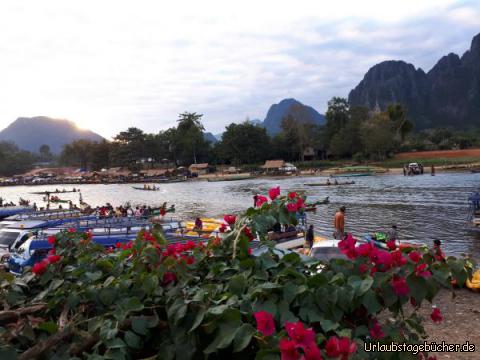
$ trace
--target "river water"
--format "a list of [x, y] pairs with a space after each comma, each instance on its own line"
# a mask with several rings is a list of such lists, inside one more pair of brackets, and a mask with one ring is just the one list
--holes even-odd
[[[433, 239], [440, 239], [446, 252], [454, 254], [467, 253], [480, 259], [480, 233], [469, 232], [465, 227], [468, 215], [468, 197], [472, 192], [480, 190], [480, 174], [460, 173], [446, 173], [432, 177], [428, 175], [405, 177], [401, 175], [382, 175], [352, 178], [356, 184], [347, 186], [313, 187], [305, 186], [306, 183], [325, 182], [325, 177], [290, 177], [283, 179], [257, 179], [227, 182], [215, 182], [197, 181], [182, 183], [160, 184], [160, 191], [153, 192], [134, 190], [130, 184], [94, 185], [79, 185], [84, 201], [94, 206], [110, 202], [114, 207], [126, 202], [158, 206], [165, 201], [176, 206], [176, 216], [180, 219], [190, 219], [199, 216], [217, 217], [227, 213], [233, 213], [241, 211], [252, 205], [254, 193], [265, 194], [272, 186], [280, 186], [283, 191], [299, 190], [304, 191], [310, 201], [320, 200], [329, 195], [330, 204], [318, 206], [316, 213], [308, 213], [308, 221], [314, 224], [316, 234], [330, 237], [333, 231], [332, 218], [339, 206], [346, 205], [346, 230], [356, 235], [387, 229], [393, 224], [397, 225], [400, 239], [432, 245]], [[26, 186], [0, 188], [0, 196], [9, 201], [18, 202], [19, 196], [36, 202], [40, 206], [44, 206], [41, 195], [33, 195], [29, 192], [67, 188], [71, 189], [72, 185]], [[78, 193], [60, 194], [60, 198], [78, 203]]]

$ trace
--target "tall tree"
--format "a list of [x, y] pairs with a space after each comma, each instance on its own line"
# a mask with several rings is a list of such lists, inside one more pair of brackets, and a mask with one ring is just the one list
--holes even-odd
[[179, 115], [178, 123], [176, 131], [176, 150], [179, 151], [179, 155], [186, 164], [191, 163], [197, 163], [198, 155], [207, 152], [204, 150], [208, 149], [208, 145], [203, 136], [204, 127], [201, 122], [202, 114], [185, 112]]
[[50, 150], [50, 149], [49, 145], [45, 144], [44, 144], [40, 146], [39, 149], [40, 160], [43, 161], [47, 162], [52, 160], [53, 158], [53, 156]]

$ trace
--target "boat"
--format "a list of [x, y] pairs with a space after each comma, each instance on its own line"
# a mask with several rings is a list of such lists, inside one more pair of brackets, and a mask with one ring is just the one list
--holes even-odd
[[[386, 235], [382, 233], [377, 233], [373, 235], [371, 234], [363, 234], [360, 240], [359, 238], [359, 241], [363, 242], [370, 243], [376, 247], [379, 248], [383, 249], [387, 249], [388, 247], [386, 241]], [[397, 247], [400, 249], [408, 249], [417, 248], [420, 246], [419, 245], [407, 242], [396, 240], [395, 242]], [[379, 235], [383, 235], [384, 236], [379, 236]], [[379, 238], [381, 237], [382, 239]]]
[[480, 292], [480, 269], [474, 272], [471, 279], [467, 278], [466, 283], [466, 287], [475, 292]]
[[60, 191], [62, 190], [50, 191], [32, 192], [31, 192], [28, 194], [41, 195], [58, 194], [63, 193], [67, 193], [80, 192], [80, 190], [75, 189], [73, 190], [66, 190]]
[[55, 203], [67, 203], [70, 201], [68, 200], [64, 200], [57, 197], [53, 197], [47, 198], [49, 197], [45, 197], [42, 199], [46, 202]]
[[480, 169], [471, 169], [470, 172], [473, 173], [480, 173]]
[[336, 186], [347, 185], [351, 185], [355, 184], [355, 181], [346, 181], [348, 182], [334, 183], [306, 183], [303, 185], [308, 186]]
[[208, 178], [207, 181], [210, 182], [230, 181], [234, 181], [251, 179], [255, 178], [254, 176], [250, 175], [240, 175], [236, 176], [224, 176], [212, 178]]
[[140, 187], [132, 186], [132, 188], [136, 190], [151, 191], [158, 191], [161, 189], [157, 187], [154, 187], [156, 186], [146, 188], [144, 187]]
[[8, 206], [6, 207], [0, 207], [0, 219], [2, 219], [11, 216], [24, 213], [31, 212], [34, 210], [31, 206]]
[[311, 203], [309, 203], [305, 204], [305, 208], [304, 211], [311, 212], [317, 211], [316, 210], [317, 206], [320, 205], [328, 204], [329, 202], [329, 197], [327, 197], [322, 200]]

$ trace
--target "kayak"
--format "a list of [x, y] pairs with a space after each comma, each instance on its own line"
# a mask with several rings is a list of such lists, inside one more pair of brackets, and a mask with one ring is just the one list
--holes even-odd
[[[378, 240], [374, 239], [371, 234], [364, 234], [362, 237], [361, 241], [366, 241], [364, 242], [370, 243], [376, 247], [384, 249], [387, 249], [387, 246], [386, 241]], [[419, 246], [416, 244], [405, 242], [401, 242], [397, 240], [396, 242], [396, 246], [400, 249], [407, 249], [416, 248]]]
[[80, 190], [70, 190], [66, 191], [51, 191], [33, 192], [28, 193], [30, 194], [41, 195], [54, 194], [69, 193], [80, 192]]
[[351, 182], [345, 182], [334, 184], [336, 183], [307, 183], [304, 185], [309, 186], [332, 186], [347, 185], [351, 185], [356, 183], [353, 181], [349, 181]]
[[133, 189], [147, 191], [158, 191], [161, 189], [157, 188], [148, 188], [138, 187], [132, 186]]
[[480, 292], [480, 269], [476, 271], [475, 271], [472, 276], [472, 279], [468, 279], [467, 277], [466, 284], [467, 288], [468, 288], [473, 291], [478, 292]]

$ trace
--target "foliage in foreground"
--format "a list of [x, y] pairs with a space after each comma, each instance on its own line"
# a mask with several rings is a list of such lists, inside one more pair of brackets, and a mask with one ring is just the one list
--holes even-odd
[[[255, 232], [265, 239], [266, 231], [276, 222], [293, 223], [297, 211], [303, 212], [304, 199], [294, 193], [279, 197], [279, 188], [270, 190], [270, 199], [260, 197], [256, 208], [251, 208], [242, 216], [226, 216], [222, 237], [210, 240], [207, 244], [190, 242], [183, 245], [167, 245], [161, 234], [141, 232], [135, 241], [106, 250], [94, 244], [86, 233], [64, 232], [51, 239], [55, 246], [55, 252], [19, 279], [2, 272], [0, 300], [5, 310], [0, 312], [0, 357], [26, 359], [41, 357], [51, 359], [79, 358], [98, 359], [280, 359], [308, 359], [417, 358], [409, 353], [368, 354], [363, 351], [363, 343], [367, 341], [420, 343], [425, 336], [421, 320], [414, 310], [425, 300], [432, 301], [441, 287], [451, 288], [450, 281], [464, 282], [471, 268], [470, 262], [453, 258], [442, 261], [426, 250], [405, 252], [398, 249], [380, 250], [364, 244], [359, 246], [351, 236], [340, 244], [346, 257], [323, 264], [312, 260], [304, 261], [294, 252], [280, 258], [278, 250], [271, 249], [258, 256], [250, 255], [249, 244]], [[432, 313], [432, 321], [442, 320], [438, 309]]]

